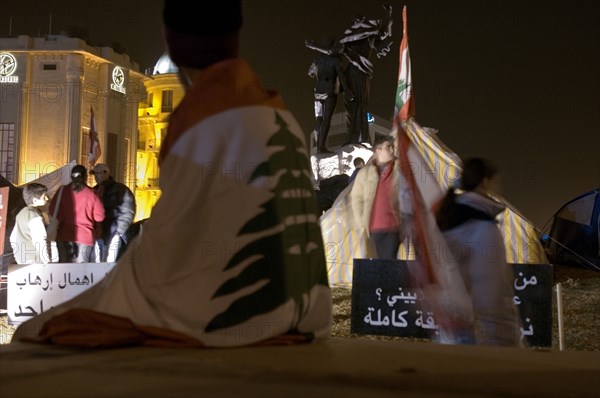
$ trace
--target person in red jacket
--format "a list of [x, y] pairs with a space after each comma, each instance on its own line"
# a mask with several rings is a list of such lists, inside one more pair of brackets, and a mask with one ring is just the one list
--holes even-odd
[[397, 189], [399, 177], [398, 172], [398, 160], [394, 154], [394, 148], [392, 139], [387, 137], [377, 139], [373, 146], [373, 158], [368, 164], [360, 169], [355, 178], [350, 195], [353, 216], [358, 226], [367, 233], [376, 253], [376, 258], [383, 259], [396, 259], [400, 244], [404, 240], [406, 232], [406, 223], [403, 221], [405, 217], [400, 213], [398, 200]]
[[87, 169], [81, 165], [75, 165], [71, 172], [71, 183], [60, 188], [62, 192], [61, 196], [58, 191], [52, 199], [50, 206], [50, 214], [54, 214], [54, 209], [58, 206], [57, 216], [59, 223], [57, 238], [57, 246], [60, 263], [78, 263], [91, 262], [94, 248], [94, 229], [96, 224], [104, 221], [105, 213], [103, 205], [93, 189], [87, 186]]

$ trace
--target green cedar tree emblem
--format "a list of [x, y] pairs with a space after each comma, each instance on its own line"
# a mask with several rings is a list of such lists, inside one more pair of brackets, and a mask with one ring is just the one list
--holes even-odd
[[310, 181], [309, 162], [305, 155], [299, 152], [303, 147], [302, 141], [289, 131], [288, 126], [278, 113], [275, 113], [278, 130], [269, 139], [266, 145], [279, 149], [270, 155], [269, 160], [257, 165], [248, 182], [265, 176], [276, 182], [271, 191], [274, 195], [261, 206], [262, 211], [243, 225], [237, 235], [264, 233], [259, 238], [249, 243], [235, 253], [226, 266], [225, 271], [245, 264], [244, 269], [236, 276], [224, 282], [213, 295], [213, 299], [233, 293], [262, 281], [264, 285], [251, 293], [237, 299], [223, 312], [214, 317], [205, 329], [208, 332], [240, 324], [254, 316], [269, 312], [291, 299], [296, 303], [295, 325], [300, 320], [304, 312], [303, 295], [309, 292], [316, 285], [328, 285], [322, 240], [318, 219], [318, 210], [313, 195], [313, 189]]
[[396, 101], [395, 106], [398, 110], [401, 109], [404, 104], [404, 100], [402, 98], [405, 94], [405, 92], [409, 89], [409, 85], [404, 79], [400, 79], [398, 83], [396, 94]]

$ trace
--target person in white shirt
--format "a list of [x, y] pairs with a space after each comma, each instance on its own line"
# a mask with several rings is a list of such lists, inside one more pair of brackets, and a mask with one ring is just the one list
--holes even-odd
[[18, 264], [27, 264], [38, 263], [47, 264], [49, 261], [46, 227], [44, 221], [43, 212], [39, 209], [48, 202], [47, 189], [45, 185], [37, 183], [30, 183], [23, 188], [23, 197], [27, 206], [20, 210], [16, 217], [15, 226], [10, 236], [10, 240], [15, 260]]

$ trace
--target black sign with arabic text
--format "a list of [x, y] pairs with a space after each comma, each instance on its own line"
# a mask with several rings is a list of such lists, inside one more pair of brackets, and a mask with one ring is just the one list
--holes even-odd
[[420, 298], [418, 291], [412, 291], [407, 262], [399, 260], [361, 259], [354, 259], [351, 316], [351, 333], [424, 338], [428, 338], [430, 334], [436, 327], [432, 314], [423, 313], [418, 302]]
[[552, 296], [553, 270], [551, 265], [545, 264], [512, 264], [515, 278], [513, 284], [515, 291], [514, 301], [519, 309], [522, 324], [521, 333], [530, 346], [545, 347], [550, 347], [552, 344]]
[[[351, 317], [351, 333], [394, 336], [429, 339], [439, 333], [434, 314], [422, 311], [419, 301], [423, 300], [422, 294], [412, 287], [409, 269], [412, 263], [399, 260], [354, 259]], [[521, 336], [530, 346], [552, 346], [552, 266], [545, 264], [513, 264], [515, 295], [513, 299], [519, 309], [522, 321]]]

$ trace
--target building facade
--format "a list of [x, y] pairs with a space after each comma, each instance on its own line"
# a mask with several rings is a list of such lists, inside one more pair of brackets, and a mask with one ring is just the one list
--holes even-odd
[[177, 68], [166, 54], [159, 59], [154, 67], [146, 71], [147, 78], [144, 82], [147, 95], [145, 101], [140, 102], [138, 113], [138, 136], [136, 162], [137, 170], [136, 175], [135, 192], [137, 207], [136, 219], [148, 218], [154, 205], [160, 196], [158, 157], [162, 142], [166, 134], [170, 115], [181, 101], [185, 93], [183, 87], [180, 83], [177, 74]]
[[139, 66], [124, 54], [118, 54], [108, 47], [92, 47], [83, 40], [62, 35], [50, 35], [43, 37], [20, 36], [13, 38], [0, 38], [0, 154], [0, 173], [15, 185], [21, 185], [57, 169], [72, 161], [88, 166], [89, 134], [93, 109], [101, 151], [99, 162], [108, 164], [115, 179], [124, 183], [133, 189], [135, 185], [138, 118], [139, 101], [146, 96], [144, 82], [149, 78], [139, 71]]

